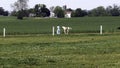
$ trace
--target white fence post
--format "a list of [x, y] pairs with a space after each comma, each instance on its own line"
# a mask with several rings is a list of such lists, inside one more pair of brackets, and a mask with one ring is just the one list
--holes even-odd
[[6, 35], [6, 30], [7, 29], [3, 28], [3, 37], [7, 36]]
[[53, 25], [52, 30], [52, 34], [54, 37], [55, 33], [55, 27]]
[[102, 36], [103, 32], [103, 28], [101, 24], [100, 26], [100, 33]]

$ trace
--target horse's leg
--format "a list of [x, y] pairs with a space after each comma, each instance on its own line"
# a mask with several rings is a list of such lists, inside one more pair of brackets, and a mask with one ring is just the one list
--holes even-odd
[[64, 30], [64, 34], [66, 34], [65, 28]]
[[67, 34], [67, 28], [65, 31], [65, 34]]
[[67, 28], [65, 31], [65, 34], [67, 34]]
[[67, 29], [67, 35], [69, 33], [69, 29]]
[[66, 34], [68, 34], [68, 29], [66, 29]]

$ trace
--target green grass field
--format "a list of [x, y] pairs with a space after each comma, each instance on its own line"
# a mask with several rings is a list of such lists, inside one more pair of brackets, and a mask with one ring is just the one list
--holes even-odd
[[[40, 19], [30, 18], [26, 18], [23, 20], [18, 20], [14, 17], [0, 17], [0, 64], [0, 68], [119, 68], [120, 66], [120, 34], [118, 28], [120, 24], [119, 21], [120, 21], [120, 17], [86, 17], [80, 18], [62, 19], [64, 18], [58, 19]], [[71, 26], [73, 29], [70, 35], [64, 35], [64, 34], [57, 36], [58, 35], [52, 36], [51, 33], [51, 29], [53, 25], [55, 26], [60, 25]], [[2, 28], [6, 27], [7, 31], [7, 35], [4, 39], [2, 36]], [[104, 34], [100, 35], [98, 31], [101, 24], [104, 26]]]
[[32, 36], [18, 36], [12, 37], [14, 36], [3, 38], [1, 36], [0, 41], [0, 68], [119, 68], [120, 66], [120, 35], [113, 35], [109, 34], [100, 36], [101, 35], [91, 34], [82, 34], [78, 35], [73, 35], [65, 36], [67, 35], [57, 36], [46, 35]]
[[116, 29], [119, 27], [120, 27], [120, 17], [86, 17], [76, 18], [66, 19], [68, 18], [53, 19], [45, 18], [47, 19], [39, 18], [24, 18], [24, 20], [18, 20], [14, 17], [0, 17], [0, 34], [2, 34], [2, 29], [5, 27], [7, 31], [7, 34], [11, 35], [18, 34], [51, 34], [52, 32], [52, 26], [55, 26], [56, 28], [57, 25], [62, 26], [69, 26], [73, 28], [71, 31], [71, 33], [98, 33], [99, 31], [100, 24], [101, 25], [103, 25], [103, 31], [106, 33], [110, 33], [119, 32], [120, 30]]

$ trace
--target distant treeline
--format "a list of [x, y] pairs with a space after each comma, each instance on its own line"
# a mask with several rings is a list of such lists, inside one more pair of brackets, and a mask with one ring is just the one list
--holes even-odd
[[[67, 6], [59, 7], [61, 6], [53, 6], [49, 8], [47, 8], [45, 4], [37, 4], [33, 7], [35, 8], [25, 9], [23, 9], [21, 13], [21, 11], [14, 11], [16, 10], [12, 11], [11, 15], [14, 16], [23, 15], [21, 16], [27, 17], [31, 16], [38, 17], [49, 17], [51, 13], [51, 12], [55, 13], [55, 17], [61, 18], [65, 16], [66, 11], [70, 11], [71, 12], [71, 16], [73, 17], [77, 17], [92, 16], [120, 16], [120, 6], [114, 4], [113, 6], [109, 6], [105, 8], [106, 7], [100, 6], [90, 10], [84, 10], [80, 8], [77, 8], [74, 10], [70, 8], [67, 8]], [[8, 11], [4, 11], [4, 10], [1, 6], [0, 9], [0, 15], [8, 16], [6, 15], [8, 15]]]

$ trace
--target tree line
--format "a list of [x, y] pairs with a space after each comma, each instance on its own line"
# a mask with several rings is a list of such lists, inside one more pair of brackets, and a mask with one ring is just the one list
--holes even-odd
[[77, 8], [75, 11], [74, 9], [72, 15], [73, 17], [77, 17], [90, 16], [120, 16], [120, 6], [114, 4], [113, 6], [109, 6], [105, 8], [102, 6], [100, 6], [91, 10], [82, 10], [81, 8]]
[[[120, 6], [114, 4], [114, 5], [106, 7], [106, 8], [102, 6], [99, 6], [93, 9], [89, 10], [84, 10], [80, 8], [74, 9], [76, 10], [69, 8], [66, 7], [68, 6], [61, 6], [63, 7], [57, 6], [53, 6], [49, 8], [46, 8], [48, 7], [44, 4], [37, 4], [32, 8], [28, 9], [28, 4], [27, 4], [29, 0], [18, 0], [12, 5], [12, 9], [13, 7], [14, 9], [11, 13], [12, 16], [17, 16], [18, 19], [23, 19], [23, 17], [27, 17], [31, 16], [38, 17], [49, 17], [51, 13], [51, 12], [55, 13], [55, 17], [61, 18], [65, 17], [65, 13], [66, 11], [70, 11], [71, 12], [71, 16], [73, 17], [77, 17], [92, 16], [120, 16]], [[0, 15], [6, 15], [4, 16], [8, 15], [8, 11], [4, 11], [4, 10], [1, 6], [0, 9]]]

